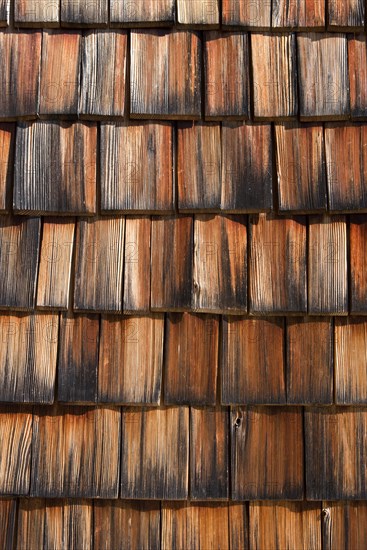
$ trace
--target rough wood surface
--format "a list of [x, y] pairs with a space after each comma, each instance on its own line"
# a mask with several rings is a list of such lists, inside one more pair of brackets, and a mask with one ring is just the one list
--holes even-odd
[[122, 410], [121, 463], [121, 498], [160, 499], [165, 500], [170, 499], [179, 500], [188, 498], [189, 432], [189, 411], [188, 407], [164, 408], [126, 408]]
[[110, 30], [102, 31], [90, 30], [83, 37], [81, 91], [79, 105], [79, 113], [81, 117], [89, 118], [121, 117], [125, 116], [125, 89], [127, 46], [127, 35], [125, 31], [114, 31]]
[[17, 550], [39, 548], [43, 548], [44, 542], [45, 511], [46, 501], [42, 499], [30, 499], [20, 499], [19, 504], [17, 523], [17, 544], [16, 546]]
[[282, 318], [276, 319], [237, 317], [224, 317], [222, 325], [221, 381], [222, 395], [222, 404], [281, 404], [286, 402], [286, 385], [284, 364], [285, 360], [284, 339], [284, 322]]
[[23, 123], [17, 127], [15, 172], [13, 206], [15, 211], [26, 213], [38, 213], [67, 215], [74, 214], [93, 214], [96, 209], [96, 168], [97, 146], [97, 127], [94, 123], [38, 122], [34, 123]]
[[0, 216], [0, 307], [5, 308], [28, 310], [33, 309], [35, 302], [38, 260], [40, 245], [41, 222], [40, 218], [24, 218], [8, 216]]
[[278, 29], [296, 28], [300, 30], [303, 29], [322, 30], [325, 26], [325, 4], [324, 0], [272, 0], [272, 27]]
[[119, 448], [118, 442], [120, 437], [120, 410], [115, 408], [105, 408], [69, 407], [56, 405], [52, 407], [35, 410], [33, 422], [32, 457], [32, 470], [30, 496], [34, 497], [109, 498], [117, 498], [118, 492]]
[[313, 549], [321, 550], [321, 531], [320, 526], [321, 504], [304, 502], [300, 503], [283, 502], [278, 503], [260, 502], [249, 503], [249, 507], [250, 545], [253, 550], [260, 550], [289, 549], [306, 550]]
[[310, 314], [329, 314], [340, 315], [348, 313], [348, 285], [347, 272], [348, 268], [347, 255], [347, 236], [346, 219], [342, 216], [325, 216], [319, 217], [311, 217], [309, 221], [308, 262], [308, 310]]
[[303, 494], [303, 437], [302, 412], [300, 408], [274, 407], [250, 407], [244, 408], [232, 409], [231, 420], [231, 446], [232, 498], [236, 500], [272, 499], [283, 500], [302, 500]]
[[326, 34], [308, 33], [310, 34], [298, 34], [297, 41], [300, 105], [300, 118], [306, 120], [325, 120], [329, 119], [340, 120], [348, 118], [350, 110], [349, 101], [349, 86], [347, 52], [347, 42], [346, 35], [334, 33]]
[[365, 21], [365, 4], [364, 0], [345, 0], [341, 2], [338, 0], [328, 0], [328, 25], [331, 30], [339, 29], [348, 30], [355, 32], [359, 30], [363, 32]]
[[58, 329], [58, 315], [37, 313], [32, 315], [12, 314], [0, 316], [0, 332], [2, 336], [0, 343], [0, 400], [6, 402], [29, 402], [50, 403], [54, 402], [54, 390], [56, 375], [56, 364]]
[[327, 124], [325, 127], [325, 143], [329, 207], [331, 211], [367, 211], [367, 127], [361, 124], [344, 124], [346, 125]]
[[365, 502], [353, 502], [323, 502], [323, 508], [325, 511], [323, 518], [323, 535], [325, 535], [323, 549], [328, 550], [345, 548], [359, 550], [363, 550], [367, 537], [367, 507]]
[[99, 340], [99, 320], [97, 316], [75, 315], [70, 313], [61, 315], [58, 354], [58, 400], [66, 402], [87, 402], [92, 403], [96, 401], [97, 397], [97, 382], [98, 362]]
[[113, 549], [126, 550], [138, 549], [141, 550], [160, 550], [160, 521], [161, 515], [159, 502], [117, 501], [101, 500], [94, 503], [94, 537], [93, 541], [95, 550], [109, 550]]
[[38, 110], [39, 94], [39, 81], [42, 32], [24, 32], [20, 33], [10, 32], [2, 32], [0, 35], [0, 62], [1, 72], [3, 76], [0, 82], [0, 119], [8, 119], [13, 120], [17, 118], [36, 118]]
[[352, 314], [363, 314], [367, 313], [367, 215], [356, 215], [350, 217], [350, 231], [349, 235], [350, 245], [350, 263], [349, 267], [350, 273], [350, 309]]
[[294, 34], [276, 34], [251, 34], [252, 67], [254, 96], [253, 100], [254, 108], [254, 115], [256, 119], [282, 119], [296, 116], [298, 111], [297, 88], [297, 76], [296, 39]]
[[59, 18], [60, 0], [15, 0], [12, 2], [14, 5], [14, 20], [16, 27], [59, 27]]
[[4, 27], [8, 26], [9, 22], [10, 8], [10, 0], [0, 0], [0, 27]]
[[306, 290], [306, 219], [302, 217], [290, 217], [286, 219], [270, 215], [261, 214], [257, 216], [250, 216], [249, 230], [250, 244], [249, 269], [250, 295], [250, 312], [261, 314], [297, 313], [306, 312], [307, 297]]
[[192, 212], [196, 210], [215, 211], [220, 210], [221, 185], [221, 125], [199, 122], [178, 123], [177, 183], [178, 191], [178, 210]]
[[175, 0], [135, 0], [132, 2], [129, 0], [110, 0], [110, 21], [113, 26], [129, 26], [133, 27], [144, 26], [151, 26], [170, 25], [174, 24], [175, 16]]
[[[224, 118], [245, 119], [249, 117], [250, 102], [249, 97], [249, 49], [247, 33], [225, 33], [212, 31], [205, 34], [204, 51], [205, 91], [205, 119], [220, 120]], [[191, 0], [187, 0], [188, 4], [197, 6], [206, 5]]]
[[367, 50], [366, 35], [362, 34], [358, 35], [348, 35], [348, 62], [349, 70], [350, 92], [350, 101], [351, 115], [352, 119], [366, 118], [367, 114]]
[[27, 495], [29, 490], [31, 463], [32, 418], [32, 412], [30, 408], [20, 408], [8, 405], [0, 407], [0, 431], [1, 435], [0, 458], [0, 495]]
[[367, 458], [367, 409], [352, 407], [305, 408], [306, 492], [306, 499], [311, 500], [333, 500], [366, 499], [367, 495], [365, 479], [365, 466]]
[[363, 317], [348, 317], [335, 320], [335, 402], [338, 404], [367, 404], [367, 320]]
[[57, 219], [46, 218], [43, 224], [42, 237], [37, 290], [37, 308], [55, 308], [63, 310], [68, 308], [69, 303], [70, 283], [75, 224], [75, 220], [67, 221], [61, 221]]
[[275, 125], [278, 190], [278, 196], [279, 210], [285, 212], [291, 211], [303, 213], [325, 211], [327, 207], [326, 172], [324, 148], [324, 133], [322, 125], [318, 125], [286, 123]]
[[171, 123], [148, 123], [103, 124], [101, 128], [101, 211], [158, 213], [162, 211], [172, 212], [174, 208], [173, 167], [173, 128]]
[[14, 548], [16, 527], [17, 521], [17, 503], [16, 499], [1, 499], [0, 502], [0, 547], [6, 550], [11, 550]]
[[40, 106], [39, 111], [41, 117], [52, 116], [52, 117], [59, 116], [65, 117], [69, 116], [76, 116], [78, 112], [78, 102], [81, 56], [82, 32], [44, 31], [42, 42], [41, 74], [40, 97]]
[[125, 251], [124, 262], [124, 282], [123, 311], [126, 313], [147, 313], [150, 309], [150, 299], [151, 289], [150, 285], [151, 229], [151, 218], [147, 216], [142, 217], [127, 217], [125, 224], [125, 242], [124, 247]]
[[164, 316], [158, 314], [150, 316], [108, 317], [102, 315], [98, 376], [98, 401], [105, 402], [131, 404], [160, 404], [163, 357]]
[[151, 309], [161, 311], [178, 311], [187, 309], [191, 307], [191, 286], [187, 281], [192, 281], [193, 261], [193, 239], [194, 227], [193, 218], [188, 216], [175, 217], [157, 217], [152, 219], [151, 258]]
[[190, 25], [191, 27], [204, 28], [214, 28], [219, 27], [219, 12], [220, 0], [206, 0], [205, 2], [189, 0], [177, 0], [177, 23], [180, 25]]
[[14, 124], [8, 123], [0, 123], [0, 212], [6, 212], [10, 210], [11, 206], [11, 199], [13, 180], [14, 151], [15, 141], [15, 134], [16, 128]]
[[[201, 111], [201, 69], [200, 65], [201, 51], [201, 43], [198, 33], [182, 31], [156, 31], [132, 31], [131, 36], [130, 69], [130, 102], [131, 108], [130, 117], [135, 118], [143, 118], [196, 119], [200, 117]], [[150, 60], [148, 65], [146, 59]]]
[[108, 0], [95, 0], [91, 1], [81, 0], [60, 0], [61, 4], [60, 13], [62, 26], [93, 27], [106, 27], [108, 23]]
[[167, 315], [165, 335], [164, 400], [165, 404], [215, 405], [216, 399], [219, 338], [219, 318], [211, 315], [201, 315], [186, 313], [173, 313]]
[[224, 122], [221, 129], [222, 153], [222, 182], [221, 207], [224, 211], [233, 212], [257, 212], [271, 209], [273, 205], [272, 195], [273, 161], [271, 130], [271, 126], [266, 124], [228, 123]]
[[262, 0], [261, 2], [257, 0], [253, 0], [249, 2], [240, 2], [237, 0], [222, 0], [222, 25], [230, 27], [245, 27], [251, 30], [257, 29], [261, 30], [269, 28], [271, 24], [271, 0]]
[[334, 357], [333, 340], [333, 323], [331, 319], [312, 317], [302, 317], [304, 318], [287, 319], [286, 345], [287, 351], [287, 403], [292, 404], [333, 404], [333, 361]]
[[194, 261], [193, 284], [193, 310], [207, 312], [245, 312], [247, 308], [247, 235], [246, 218], [242, 216], [216, 216], [196, 215], [194, 225]]
[[74, 300], [74, 309], [79, 310], [122, 312], [124, 248], [124, 239], [125, 219], [121, 217], [110, 218], [104, 217], [93, 219], [82, 219], [77, 222], [76, 245], [76, 254]]
[[229, 426], [228, 409], [220, 408], [198, 408], [190, 407], [190, 497], [197, 500], [218, 499], [227, 499], [229, 495], [229, 458], [228, 454], [229, 438], [228, 424]]

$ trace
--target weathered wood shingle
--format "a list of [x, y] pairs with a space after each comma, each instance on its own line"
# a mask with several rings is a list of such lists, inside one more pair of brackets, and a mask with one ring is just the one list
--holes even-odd
[[60, 0], [12, 0], [14, 7], [14, 21], [17, 27], [58, 27], [59, 25]]

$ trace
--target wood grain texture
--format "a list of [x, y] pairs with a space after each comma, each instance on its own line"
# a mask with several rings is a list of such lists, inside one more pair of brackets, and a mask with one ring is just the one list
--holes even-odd
[[58, 354], [58, 400], [65, 402], [85, 402], [92, 403], [97, 400], [98, 366], [99, 338], [99, 320], [98, 316], [67, 313], [62, 315], [60, 321], [60, 328]]
[[334, 33], [326, 34], [308, 33], [310, 34], [298, 34], [297, 39], [298, 67], [299, 76], [300, 114], [301, 120], [342, 120], [348, 118], [350, 110], [349, 103], [349, 86], [347, 52], [347, 42], [346, 35]]
[[135, 548], [141, 550], [160, 550], [160, 519], [161, 515], [159, 502], [117, 501], [100, 500], [94, 502], [94, 536], [93, 541], [95, 550], [109, 550], [113, 549], [126, 550], [130, 550]]
[[0, 32], [0, 65], [2, 77], [0, 84], [0, 107], [1, 119], [8, 120], [35, 118], [38, 112], [39, 94], [39, 82], [42, 32], [23, 32], [19, 33], [13, 32]]
[[127, 44], [127, 35], [125, 31], [114, 31], [110, 30], [102, 31], [91, 30], [84, 35], [82, 53], [82, 68], [81, 91], [79, 105], [79, 116], [86, 118], [124, 117], [125, 113], [125, 91]]
[[54, 391], [56, 375], [56, 366], [58, 327], [58, 315], [38, 313], [33, 315], [17, 314], [12, 314], [0, 316], [0, 362], [1, 366], [0, 377], [0, 400], [4, 402], [27, 402], [50, 403], [54, 402]]
[[296, 212], [300, 213], [325, 211], [327, 206], [326, 172], [324, 146], [324, 131], [321, 125], [285, 123], [275, 125], [277, 170], [278, 182], [278, 196], [279, 210], [283, 212]]
[[76, 254], [74, 300], [74, 310], [89, 310], [118, 312], [122, 312], [124, 248], [124, 241], [125, 219], [121, 217], [110, 218], [106, 217], [93, 219], [82, 219], [77, 222], [76, 245]]
[[96, 209], [96, 168], [97, 146], [97, 127], [94, 123], [40, 122], [33, 123], [23, 123], [17, 126], [15, 171], [13, 205], [14, 210], [23, 213], [38, 213], [67, 215], [74, 214], [93, 214]]
[[366, 35], [362, 34], [356, 35], [348, 35], [348, 59], [350, 90], [350, 98], [351, 118], [356, 120], [367, 117], [367, 48]]
[[228, 409], [220, 408], [198, 408], [190, 407], [190, 497], [197, 500], [218, 499], [227, 499], [229, 495], [229, 458], [228, 454], [229, 440], [229, 427]]
[[106, 27], [108, 23], [108, 0], [94, 0], [90, 2], [83, 0], [60, 0], [61, 4], [60, 8], [61, 26], [80, 27]]
[[270, 210], [273, 205], [272, 194], [273, 162], [271, 126], [266, 124], [238, 123], [231, 123], [223, 122], [221, 130], [222, 146], [222, 182], [221, 205], [222, 210], [230, 212], [256, 212]]
[[342, 315], [348, 313], [347, 244], [346, 218], [342, 216], [331, 216], [325, 215], [321, 217], [310, 217], [309, 222], [308, 259], [308, 310], [310, 314], [327, 314]]
[[50, 117], [61, 116], [64, 118], [68, 116], [76, 116], [78, 112], [78, 105], [79, 87], [81, 64], [81, 52], [82, 36], [81, 32], [48, 31], [44, 31], [42, 42], [41, 76], [40, 95], [40, 106], [39, 111], [41, 117]]
[[282, 119], [296, 116], [298, 111], [297, 86], [297, 76], [296, 39], [294, 34], [251, 34], [252, 65], [254, 96], [253, 101], [255, 119]]
[[329, 207], [331, 211], [367, 211], [367, 127], [360, 124], [344, 124], [346, 125], [327, 124], [325, 127], [325, 142]]
[[231, 484], [232, 490], [231, 495], [234, 500], [274, 499], [279, 500], [303, 500], [303, 437], [302, 412], [300, 408], [274, 407], [249, 407], [232, 410], [231, 419], [231, 467], [232, 477]]
[[250, 312], [261, 314], [297, 313], [306, 312], [307, 303], [306, 284], [306, 221], [304, 217], [297, 217], [281, 218], [274, 215], [259, 214], [258, 216], [250, 216], [249, 230], [250, 244], [249, 269], [250, 301]]
[[334, 383], [333, 374], [334, 356], [333, 323], [331, 319], [312, 317], [302, 317], [304, 318], [287, 319], [286, 345], [287, 351], [287, 403], [292, 404], [333, 404], [333, 389]]
[[322, 30], [325, 26], [325, 4], [324, 0], [272, 0], [272, 28], [281, 29], [295, 28], [299, 30], [305, 30], [309, 29], [316, 30]]
[[350, 310], [352, 314], [363, 314], [367, 312], [367, 215], [355, 215], [350, 217], [350, 231], [349, 235], [350, 245]]
[[323, 505], [325, 512], [323, 519], [323, 526], [324, 546], [325, 550], [347, 548], [358, 550], [363, 550], [367, 536], [367, 508], [365, 502], [351, 502], [324, 502]]
[[279, 404], [286, 403], [286, 396], [284, 334], [284, 320], [280, 318], [268, 319], [264, 318], [232, 317], [224, 317], [222, 324], [221, 381], [222, 394], [221, 399], [223, 404]]
[[317, 550], [321, 550], [321, 531], [320, 527], [321, 505], [317, 503], [297, 502], [283, 502], [278, 503], [260, 502], [254, 502], [249, 504], [250, 545], [253, 550], [274, 550], [277, 548], [287, 549], [307, 550], [312, 549]]
[[125, 223], [125, 235], [124, 280], [123, 309], [124, 313], [148, 313], [150, 309], [150, 296], [151, 292], [150, 281], [150, 268], [151, 246], [151, 218], [147, 216], [142, 217], [127, 217]]
[[59, 18], [60, 0], [16, 0], [13, 2], [14, 6], [14, 21], [17, 27], [59, 27]]
[[306, 494], [307, 500], [333, 500], [366, 499], [365, 469], [367, 450], [366, 440], [367, 426], [367, 409], [359, 407], [318, 407], [305, 409]]
[[43, 548], [44, 544], [45, 511], [46, 503], [45, 499], [30, 498], [19, 499], [16, 538], [17, 536], [16, 545], [17, 550], [39, 548]]
[[15, 310], [28, 310], [33, 309], [35, 302], [39, 249], [40, 251], [40, 242], [41, 222], [40, 218], [24, 218], [8, 216], [0, 216], [0, 307]]
[[216, 216], [196, 215], [194, 225], [194, 261], [193, 284], [193, 297], [192, 304], [194, 310], [205, 312], [245, 312], [247, 308], [247, 235], [246, 218], [242, 216]]
[[178, 138], [177, 145], [178, 150], [177, 159], [178, 210], [183, 211], [219, 211], [221, 196], [221, 125], [199, 122], [183, 122], [178, 124], [177, 134]]
[[271, 0], [255, 0], [248, 2], [240, 2], [237, 0], [222, 0], [222, 23], [224, 27], [245, 27], [251, 29], [263, 30], [269, 28], [271, 24]]
[[42, 238], [37, 289], [37, 308], [55, 308], [63, 310], [68, 308], [69, 302], [71, 269], [74, 240], [75, 221], [61, 221], [58, 219], [46, 218], [43, 224]]
[[348, 317], [335, 320], [335, 402], [338, 404], [367, 404], [367, 326], [366, 319], [362, 317]]
[[331, 30], [349, 30], [353, 32], [364, 30], [365, 18], [365, 4], [363, 0], [347, 0], [343, 2], [339, 2], [338, 0], [328, 0], [328, 25]]
[[[182, 31], [132, 31], [131, 36], [130, 69], [130, 102], [131, 108], [130, 117], [135, 118], [197, 119], [201, 116], [201, 73], [200, 69], [201, 43], [198, 33]], [[150, 64], [145, 61], [149, 58]]]
[[[225, 33], [213, 31], [205, 33], [204, 52], [205, 90], [205, 119], [220, 120], [224, 118], [248, 119], [250, 106], [249, 91], [249, 49], [247, 33]], [[187, 0], [188, 4], [199, 7], [204, 4]]]
[[10, 5], [10, 0], [0, 0], [0, 27], [6, 27], [9, 25]]
[[13, 179], [14, 151], [15, 141], [15, 134], [16, 128], [14, 124], [8, 123], [0, 123], [0, 212], [6, 212], [10, 210], [11, 206], [11, 198]]
[[187, 313], [173, 313], [167, 315], [164, 343], [165, 347], [164, 384], [164, 403], [169, 404], [215, 405], [216, 399], [219, 338], [219, 318], [211, 315], [199, 315]]
[[11, 550], [14, 548], [16, 527], [17, 511], [17, 499], [1, 499], [0, 502], [0, 543], [1, 547], [5, 550]]
[[219, 27], [219, 8], [220, 4], [219, 0], [208, 0], [204, 2], [192, 0], [177, 0], [177, 21], [178, 25], [189, 25], [190, 27], [201, 28], [215, 28]]
[[1, 435], [0, 458], [0, 495], [27, 495], [29, 490], [31, 463], [32, 418], [32, 412], [30, 408], [11, 406], [7, 405], [0, 408], [0, 431]]
[[126, 498], [174, 500], [187, 499], [188, 495], [189, 436], [189, 409], [185, 407], [165, 408], [127, 408], [122, 410], [121, 465], [121, 497]]
[[174, 208], [173, 167], [173, 126], [169, 123], [142, 123], [105, 124], [101, 125], [101, 211], [157, 213], [164, 211], [172, 212]]
[[157, 217], [152, 219], [151, 258], [151, 309], [161, 311], [182, 311], [191, 307], [191, 284], [193, 273], [193, 265], [194, 227], [193, 218], [189, 216], [170, 217]]
[[40, 408], [34, 411], [32, 449], [32, 477], [30, 493], [31, 497], [110, 498], [116, 498], [118, 493], [119, 448], [120, 428], [120, 411], [116, 408], [104, 408], [70, 407], [55, 405], [54, 407]]
[[161, 395], [161, 384], [163, 360], [164, 316], [160, 314], [155, 315], [120, 317], [102, 316], [98, 376], [98, 401], [105, 402], [131, 404], [159, 404]]
[[111, 25], [116, 26], [136, 27], [143, 26], [158, 26], [173, 25], [175, 18], [175, 0], [135, 0], [132, 2], [129, 0], [110, 0], [110, 19]]

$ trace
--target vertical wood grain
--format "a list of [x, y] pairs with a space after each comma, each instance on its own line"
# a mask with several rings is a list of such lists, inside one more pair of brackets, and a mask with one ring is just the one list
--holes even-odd
[[339, 404], [367, 404], [367, 325], [365, 317], [348, 317], [335, 320], [335, 402]]
[[1, 527], [0, 534], [0, 546], [5, 550], [13, 550], [15, 541], [17, 510], [17, 499], [0, 499], [0, 523]]
[[134, 0], [134, 2], [127, 0], [110, 0], [110, 21], [112, 26], [124, 26], [128, 27], [149, 26], [155, 27], [160, 26], [173, 25], [175, 20], [175, 0]]
[[222, 0], [222, 23], [224, 27], [245, 27], [254, 30], [261, 30], [269, 28], [271, 24], [271, 0], [264, 0], [260, 1], [254, 0], [250, 2], [240, 2], [237, 0]]
[[85, 0], [60, 0], [61, 4], [60, 10], [61, 22], [62, 26], [101, 27], [107, 26], [108, 22], [108, 0], [94, 0], [90, 2], [86, 2]]
[[0, 212], [5, 212], [9, 211], [11, 207], [11, 203], [13, 179], [14, 153], [15, 139], [15, 134], [16, 128], [14, 124], [6, 123], [0, 123]]
[[0, 0], [0, 27], [6, 27], [9, 25], [10, 5], [10, 0]]
[[197, 2], [190, 0], [177, 0], [177, 23], [180, 25], [187, 25], [197, 28], [215, 28], [219, 27], [219, 12], [220, 0], [208, 0], [204, 2]]
[[42, 499], [32, 498], [21, 498], [19, 502], [18, 516], [17, 520], [16, 549], [21, 550], [28, 548], [42, 548], [44, 544], [45, 507], [46, 505], [46, 501]]
[[150, 296], [151, 292], [150, 281], [151, 233], [151, 218], [147, 216], [141, 217], [127, 217], [125, 223], [125, 236], [124, 277], [123, 311], [126, 313], [148, 313], [150, 309]]
[[[329, 529], [324, 529], [329, 535], [329, 540], [332, 541], [333, 548], [348, 548], [358, 550], [363, 550], [367, 536], [367, 507], [365, 502], [335, 502], [325, 501], [322, 506], [327, 513], [327, 519], [324, 520], [325, 527], [329, 526]], [[324, 545], [325, 550], [331, 550], [330, 548]]]
[[365, 118], [367, 115], [367, 48], [366, 37], [363, 33], [356, 35], [348, 35], [348, 59], [350, 90], [350, 96], [351, 118], [354, 119]]
[[340, 2], [337, 0], [328, 0], [328, 26], [330, 30], [348, 30], [352, 32], [363, 31], [365, 22], [365, 4], [363, 0], [344, 0], [344, 2]]
[[278, 30], [290, 28], [294, 29], [303, 30], [309, 29], [314, 30], [322, 30], [325, 26], [325, 4], [324, 0], [272, 0], [272, 26]]
[[59, 16], [60, 0], [14, 0], [14, 21], [17, 27], [59, 27]]
[[363, 314], [367, 312], [367, 216], [363, 214], [359, 215], [350, 216], [350, 292], [350, 305], [351, 313], [356, 314]]

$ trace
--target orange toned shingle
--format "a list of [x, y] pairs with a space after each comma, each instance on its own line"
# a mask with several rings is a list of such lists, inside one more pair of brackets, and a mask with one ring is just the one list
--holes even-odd
[[95, 0], [91, 1], [81, 0], [60, 0], [60, 14], [62, 26], [83, 27], [106, 27], [108, 23], [108, 0]]
[[335, 320], [335, 402], [338, 404], [367, 404], [367, 328], [366, 317], [354, 317], [340, 318]]
[[348, 59], [350, 90], [350, 100], [351, 118], [357, 120], [367, 116], [367, 50], [366, 35], [362, 34], [356, 35], [348, 35]]
[[367, 215], [354, 215], [350, 217], [350, 231], [349, 235], [350, 241], [350, 305], [351, 313], [356, 314], [365, 314], [367, 311]]
[[0, 524], [2, 528], [0, 532], [0, 547], [7, 549], [14, 548], [16, 528], [17, 526], [16, 516], [17, 512], [17, 499], [2, 499], [0, 502]]
[[16, 0], [13, 2], [14, 6], [14, 21], [17, 27], [59, 27], [59, 20], [60, 0]]
[[323, 505], [322, 530], [323, 540], [332, 542], [334, 548], [348, 548], [358, 550], [363, 550], [367, 536], [367, 504], [363, 501], [335, 502], [325, 501]]
[[13, 181], [12, 182], [13, 174], [15, 135], [16, 128], [14, 124], [8, 123], [1, 123], [0, 126], [0, 211], [3, 212], [9, 211], [11, 204], [11, 196]]
[[305, 29], [322, 30], [325, 26], [325, 0], [272, 0], [272, 26], [278, 30], [292, 28], [307, 30]]
[[222, 24], [226, 27], [245, 27], [251, 29], [260, 29], [260, 30], [269, 28], [271, 24], [271, 0], [253, 0], [246, 2], [240, 2], [237, 0], [222, 0]]
[[127, 217], [125, 225], [124, 264], [124, 282], [123, 309], [124, 313], [141, 313], [150, 311], [150, 297], [151, 293], [150, 278], [151, 240], [151, 218], [147, 216], [139, 217]]
[[330, 30], [348, 30], [354, 32], [364, 30], [365, 18], [365, 4], [364, 0], [343, 0], [342, 2], [339, 0], [328, 0], [328, 25]]
[[175, 0], [110, 0], [110, 20], [112, 26], [124, 26], [128, 27], [149, 26], [158, 26], [173, 25], [175, 17]]

